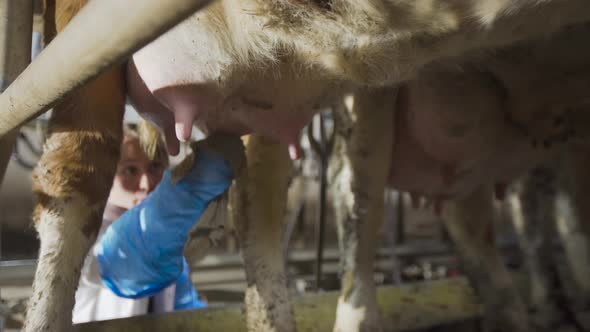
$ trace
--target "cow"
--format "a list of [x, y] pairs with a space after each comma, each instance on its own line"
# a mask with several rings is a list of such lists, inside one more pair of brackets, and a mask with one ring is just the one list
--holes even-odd
[[[380, 200], [371, 197], [387, 187], [408, 192], [417, 200], [423, 196], [432, 202], [435, 210], [443, 215], [448, 230], [457, 247], [467, 274], [482, 297], [486, 308], [485, 330], [510, 331], [526, 331], [529, 327], [526, 309], [512, 283], [511, 278], [494, 246], [493, 231], [493, 196], [502, 197], [508, 184], [537, 166], [565, 154], [569, 161], [568, 173], [573, 173], [576, 200], [575, 208], [583, 214], [585, 204], [578, 197], [585, 197], [584, 176], [588, 143], [585, 134], [588, 97], [584, 92], [590, 83], [589, 76], [585, 69], [590, 49], [583, 41], [590, 32], [588, 25], [567, 28], [553, 36], [496, 49], [492, 57], [477, 52], [439, 61], [421, 68], [414, 78], [399, 86], [396, 99], [393, 144], [387, 144], [388, 132], [378, 130], [383, 127], [374, 107], [367, 114], [355, 113], [354, 102], [349, 101], [345, 111], [335, 112], [338, 142], [332, 166], [333, 192], [339, 224], [345, 271], [341, 301], [350, 298], [349, 311], [341, 302], [337, 314], [348, 317], [336, 321], [349, 324], [355, 308], [360, 322], [378, 322], [377, 314], [374, 299], [366, 300], [373, 292], [365, 290], [371, 285], [373, 248], [371, 239], [381, 219], [374, 211], [382, 209]], [[361, 222], [354, 208], [365, 208], [366, 219]], [[385, 182], [376, 182], [381, 171], [388, 175]], [[360, 190], [354, 200], [350, 194]], [[365, 254], [348, 252], [357, 250]]]
[[[588, 261], [588, 240], [587, 223], [584, 219], [586, 185], [580, 175], [587, 166], [587, 154], [572, 153], [566, 149], [557, 158], [541, 163], [513, 186], [507, 204], [511, 211], [512, 219], [518, 238], [528, 276], [526, 291], [529, 308], [531, 324], [539, 329], [554, 330], [565, 320], [580, 330], [585, 330], [582, 323], [578, 320], [576, 310], [586, 310], [590, 286], [587, 278], [589, 266]], [[560, 240], [564, 255], [560, 255], [555, 249], [556, 239]]]
[[[373, 222], [382, 212], [383, 186], [392, 175], [409, 179], [414, 176], [403, 172], [390, 175], [390, 168], [401, 170], [404, 157], [393, 154], [393, 143], [400, 138], [397, 107], [415, 89], [398, 89], [398, 85], [413, 78], [430, 65], [453, 58], [478, 56], [495, 59], [494, 50], [522, 41], [537, 39], [554, 34], [565, 26], [582, 24], [590, 20], [590, 3], [584, 0], [459, 0], [451, 2], [440, 0], [217, 0], [134, 54], [125, 64], [117, 64], [67, 97], [54, 107], [44, 154], [33, 174], [34, 190], [38, 201], [33, 218], [42, 241], [32, 300], [28, 310], [25, 331], [59, 331], [67, 329], [80, 267], [87, 250], [95, 239], [117, 159], [125, 97], [129, 97], [145, 117], [163, 128], [171, 153], [178, 152], [178, 139], [187, 140], [194, 122], [206, 132], [224, 132], [239, 135], [254, 133], [247, 145], [247, 169], [236, 178], [236, 203], [244, 217], [237, 227], [245, 263], [248, 283], [246, 298], [248, 328], [254, 331], [295, 331], [295, 323], [285, 287], [285, 274], [280, 253], [280, 224], [276, 222], [283, 214], [288, 176], [288, 155], [286, 147], [317, 111], [347, 93], [354, 94], [353, 117], [356, 122], [347, 175], [349, 181], [345, 204], [351, 220], [360, 229], [350, 249], [355, 264], [369, 258], [372, 250], [369, 239]], [[353, 282], [366, 277], [366, 272], [348, 274], [338, 310], [344, 313], [336, 324], [335, 331], [379, 330], [373, 283]], [[72, 17], [84, 6], [86, 0], [46, 0], [46, 40], [63, 30]], [[538, 135], [543, 143], [554, 136], [536, 123], [534, 97], [519, 93], [514, 101], [522, 112], [509, 115], [531, 136]], [[452, 184], [461, 174], [460, 164], [443, 166], [446, 181]], [[480, 91], [493, 101], [497, 92], [493, 89]]]

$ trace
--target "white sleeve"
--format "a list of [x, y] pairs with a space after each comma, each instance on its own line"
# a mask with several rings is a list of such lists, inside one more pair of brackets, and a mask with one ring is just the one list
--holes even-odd
[[80, 278], [79, 287], [105, 287], [102, 281], [99, 271], [99, 267], [97, 257], [95, 253], [96, 243], [100, 238], [106, 230], [113, 222], [108, 220], [103, 220], [95, 243], [90, 249], [85, 259]]

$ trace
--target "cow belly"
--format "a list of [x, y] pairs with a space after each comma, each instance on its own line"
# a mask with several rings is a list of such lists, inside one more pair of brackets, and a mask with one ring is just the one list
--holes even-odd
[[409, 83], [400, 90], [397, 107], [396, 128], [390, 183], [396, 189], [426, 196], [445, 199], [464, 195], [469, 193], [480, 185], [488, 183], [506, 183], [518, 176], [547, 156], [550, 150], [533, 149], [524, 135], [506, 121], [502, 92], [484, 75], [476, 72], [467, 73], [437, 72], [421, 73], [418, 79]]

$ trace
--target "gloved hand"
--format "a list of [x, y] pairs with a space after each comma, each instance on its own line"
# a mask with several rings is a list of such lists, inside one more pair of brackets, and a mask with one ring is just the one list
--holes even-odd
[[[227, 155], [235, 166], [235, 160], [243, 160], [243, 146], [237, 137], [212, 137], [193, 146], [194, 161], [184, 162], [172, 172], [166, 171], [162, 180], [153, 192], [142, 202], [125, 213], [109, 227], [99, 241], [95, 252], [99, 265], [100, 274], [105, 284], [117, 295], [126, 298], [135, 298], [153, 295], [177, 280], [182, 270], [183, 250], [188, 233], [194, 224], [199, 219], [209, 202], [226, 191], [230, 185], [233, 178], [232, 166], [221, 154]], [[172, 180], [173, 177], [180, 178], [178, 182]]]
[[183, 257], [183, 269], [180, 277], [176, 280], [175, 296], [174, 309], [176, 310], [197, 309], [206, 308], [207, 304], [199, 299], [198, 294], [192, 284], [190, 280], [190, 269], [186, 261]]

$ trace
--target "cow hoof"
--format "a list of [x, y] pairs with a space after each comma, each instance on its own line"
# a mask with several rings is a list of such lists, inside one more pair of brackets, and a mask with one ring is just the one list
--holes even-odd
[[368, 310], [364, 307], [356, 307], [340, 298], [337, 308], [336, 320], [333, 332], [382, 332], [383, 330], [380, 322], [379, 315], [375, 313], [378, 310]]
[[334, 328], [333, 332], [383, 332], [383, 330], [380, 324], [373, 325], [369, 324], [361, 324], [361, 326], [338, 327]]

